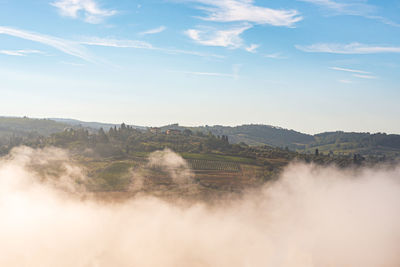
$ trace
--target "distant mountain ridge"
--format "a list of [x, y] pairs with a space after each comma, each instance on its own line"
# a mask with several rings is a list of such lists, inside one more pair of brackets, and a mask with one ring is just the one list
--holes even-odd
[[[49, 120], [53, 120], [54, 121], [63, 123], [75, 126], [86, 127], [95, 129], [99, 130], [97, 129], [104, 128], [102, 129], [107, 130], [110, 128], [115, 126], [119, 126], [120, 124], [107, 123], [95, 122], [87, 122], [74, 119], [62, 118], [49, 118]], [[130, 125], [131, 127], [141, 129], [146, 129], [146, 127], [140, 126]]]

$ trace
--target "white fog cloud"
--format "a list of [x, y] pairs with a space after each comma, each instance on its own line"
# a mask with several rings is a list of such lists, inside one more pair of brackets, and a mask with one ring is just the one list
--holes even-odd
[[[7, 266], [172, 266], [265, 266], [306, 267], [331, 266], [396, 267], [400, 265], [399, 245], [400, 231], [400, 168], [385, 168], [350, 170], [341, 170], [331, 167], [318, 167], [313, 165], [295, 164], [288, 166], [278, 181], [272, 182], [257, 190], [245, 193], [239, 198], [222, 200], [213, 204], [167, 200], [142, 195], [114, 203], [95, 200], [88, 195], [84, 198], [80, 197], [81, 191], [73, 185], [77, 179], [85, 179], [83, 170], [69, 161], [67, 153], [57, 149], [35, 150], [23, 148], [13, 150], [10, 156], [0, 159], [0, 237], [0, 266]], [[152, 157], [166, 169], [186, 168], [183, 160], [176, 155], [164, 152], [158, 152]], [[52, 164], [59, 164], [63, 171], [59, 177], [46, 170]], [[40, 173], [30, 170], [32, 163], [42, 167]]]

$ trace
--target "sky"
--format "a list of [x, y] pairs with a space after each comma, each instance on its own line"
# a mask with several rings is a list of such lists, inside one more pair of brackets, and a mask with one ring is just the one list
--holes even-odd
[[173, 123], [190, 126], [199, 125], [214, 125], [267, 124], [309, 133], [339, 130], [350, 131], [400, 133], [400, 0], [202, 0], [0, 0], [0, 116], [56, 117], [147, 126], [158, 126]]

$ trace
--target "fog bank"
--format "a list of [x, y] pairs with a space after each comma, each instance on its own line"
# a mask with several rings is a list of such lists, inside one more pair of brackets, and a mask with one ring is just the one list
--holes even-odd
[[[34, 150], [27, 148], [19, 148], [12, 151], [10, 155], [0, 160], [0, 266], [178, 266], [230, 266], [313, 267], [328, 266], [355, 267], [400, 266], [400, 168], [381, 168], [357, 170], [341, 170], [331, 167], [318, 167], [313, 165], [293, 164], [286, 168], [278, 181], [267, 184], [258, 190], [245, 193], [240, 199], [221, 201], [211, 206], [204, 203], [181, 205], [148, 196], [137, 197], [121, 203], [101, 203], [89, 198], [82, 200], [79, 196], [85, 192], [79, 184], [86, 179], [82, 170], [70, 161], [66, 152], [56, 149]], [[171, 172], [172, 178], [180, 182], [185, 181], [186, 172], [190, 180], [193, 174], [185, 169], [178, 174], [174, 172], [176, 166], [187, 166], [181, 157], [176, 155], [165, 160], [165, 154], [153, 154], [150, 160], [164, 159], [162, 167]], [[32, 166], [41, 166], [39, 172], [32, 171]]]

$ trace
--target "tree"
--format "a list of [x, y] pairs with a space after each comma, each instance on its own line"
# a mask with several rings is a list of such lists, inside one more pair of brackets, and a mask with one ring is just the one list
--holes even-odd
[[187, 136], [191, 136], [193, 134], [191, 130], [189, 129], [185, 129], [183, 132], [184, 135]]
[[98, 132], [98, 141], [102, 143], [108, 143], [109, 141], [109, 140], [103, 129], [104, 128], [100, 128]]

